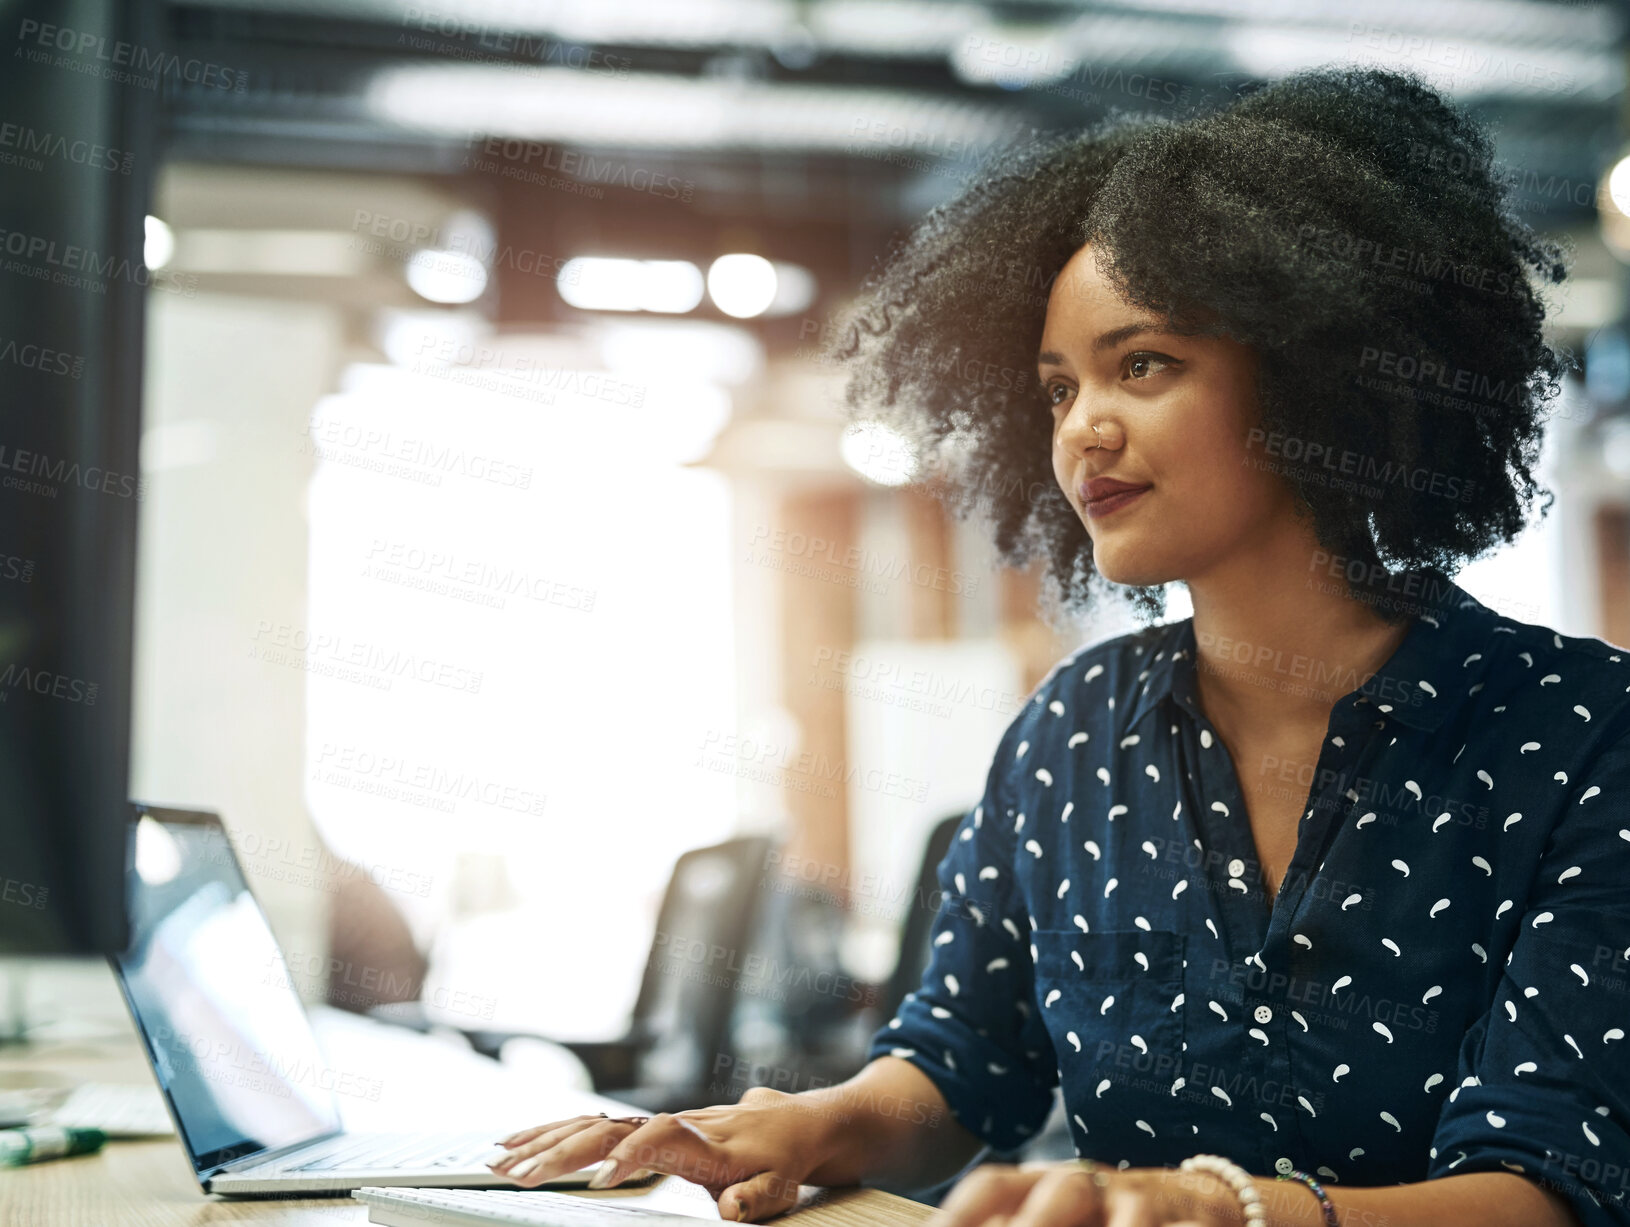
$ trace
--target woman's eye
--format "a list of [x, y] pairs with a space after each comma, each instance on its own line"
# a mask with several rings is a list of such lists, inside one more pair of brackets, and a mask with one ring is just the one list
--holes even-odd
[[1055, 408], [1062, 404], [1061, 394], [1068, 395], [1070, 391], [1069, 387], [1061, 383], [1054, 383], [1047, 385], [1043, 397], [1050, 408]]
[[1165, 355], [1147, 351], [1141, 351], [1127, 356], [1123, 363], [1123, 369], [1126, 377], [1136, 380], [1146, 379], [1175, 364], [1175, 360]]

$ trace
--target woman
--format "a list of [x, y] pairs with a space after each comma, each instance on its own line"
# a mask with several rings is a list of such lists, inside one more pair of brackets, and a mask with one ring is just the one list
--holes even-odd
[[516, 1134], [498, 1170], [527, 1185], [607, 1156], [608, 1183], [644, 1165], [705, 1183], [728, 1218], [760, 1220], [790, 1205], [799, 1183], [928, 1186], [953, 1176], [985, 1145], [1010, 1151], [1039, 1130], [1060, 1085], [1077, 1153], [1096, 1162], [976, 1167], [943, 1202], [948, 1223], [1059, 1227], [1144, 1223], [1627, 1224], [1630, 1153], [1625, 958], [1630, 952], [1630, 665], [1614, 647], [1496, 615], [1447, 578], [1450, 568], [1512, 538], [1525, 524], [1544, 409], [1564, 366], [1543, 338], [1535, 280], [1561, 280], [1558, 254], [1505, 213], [1486, 135], [1414, 78], [1377, 70], [1303, 73], [1185, 123], [1121, 124], [1021, 152], [929, 219], [874, 283], [849, 335], [851, 405], [908, 433], [924, 455], [959, 455], [960, 509], [983, 507], [1007, 562], [1046, 556], [1054, 595], [1081, 607], [1101, 580], [1125, 587], [1145, 614], [1162, 613], [1162, 585], [1185, 581], [1194, 616], [1087, 648], [1056, 664], [999, 742], [983, 794], [942, 863], [932, 960], [921, 985], [873, 1042], [870, 1064], [844, 1085], [796, 1095], [754, 1089], [739, 1104], [628, 1122], [586, 1117]]

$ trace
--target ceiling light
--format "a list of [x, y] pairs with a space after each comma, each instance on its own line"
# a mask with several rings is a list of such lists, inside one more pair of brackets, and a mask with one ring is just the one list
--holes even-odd
[[710, 267], [707, 276], [707, 289], [715, 304], [725, 313], [737, 318], [749, 318], [763, 314], [775, 299], [778, 281], [775, 266], [762, 256], [746, 253], [731, 253], [717, 258]]
[[674, 314], [693, 310], [702, 300], [703, 280], [700, 268], [688, 261], [654, 260], [602, 257], [576, 257], [563, 264], [556, 283], [561, 297], [567, 304], [584, 310], [645, 311]]
[[406, 279], [411, 288], [422, 297], [432, 302], [455, 304], [469, 303], [479, 298], [486, 288], [488, 277], [487, 270], [479, 259], [465, 252], [443, 249], [421, 249], [411, 256], [406, 267]]
[[1612, 168], [1607, 178], [1609, 199], [1620, 213], [1630, 215], [1630, 155], [1620, 159]]
[[640, 305], [644, 310], [665, 313], [684, 313], [695, 309], [702, 301], [704, 290], [704, 280], [700, 269], [692, 262], [680, 260], [648, 260], [642, 262], [640, 285]]
[[1604, 244], [1621, 261], [1630, 263], [1630, 152], [1625, 152], [1599, 178], [1596, 196], [1599, 232]]

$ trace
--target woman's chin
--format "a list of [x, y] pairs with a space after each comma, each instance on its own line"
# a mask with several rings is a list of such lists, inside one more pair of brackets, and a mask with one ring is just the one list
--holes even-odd
[[1158, 586], [1168, 582], [1174, 577], [1165, 569], [1150, 565], [1148, 558], [1128, 557], [1137, 551], [1123, 548], [1097, 549], [1094, 553], [1094, 566], [1103, 577], [1114, 584], [1130, 587]]

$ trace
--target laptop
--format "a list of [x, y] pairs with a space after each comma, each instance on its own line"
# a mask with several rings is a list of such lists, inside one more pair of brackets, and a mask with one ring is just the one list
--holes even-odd
[[[216, 814], [138, 805], [134, 863], [127, 876], [132, 939], [126, 952], [109, 959], [183, 1145], [204, 1191], [228, 1195], [344, 1194], [363, 1186], [516, 1188], [485, 1166], [498, 1152], [492, 1134], [356, 1134], [343, 1128], [337, 1093], [369, 1094], [365, 1080], [327, 1066], [266, 917], [250, 891], [229, 839]], [[591, 1165], [548, 1182], [551, 1187], [584, 1186], [595, 1167]]]

